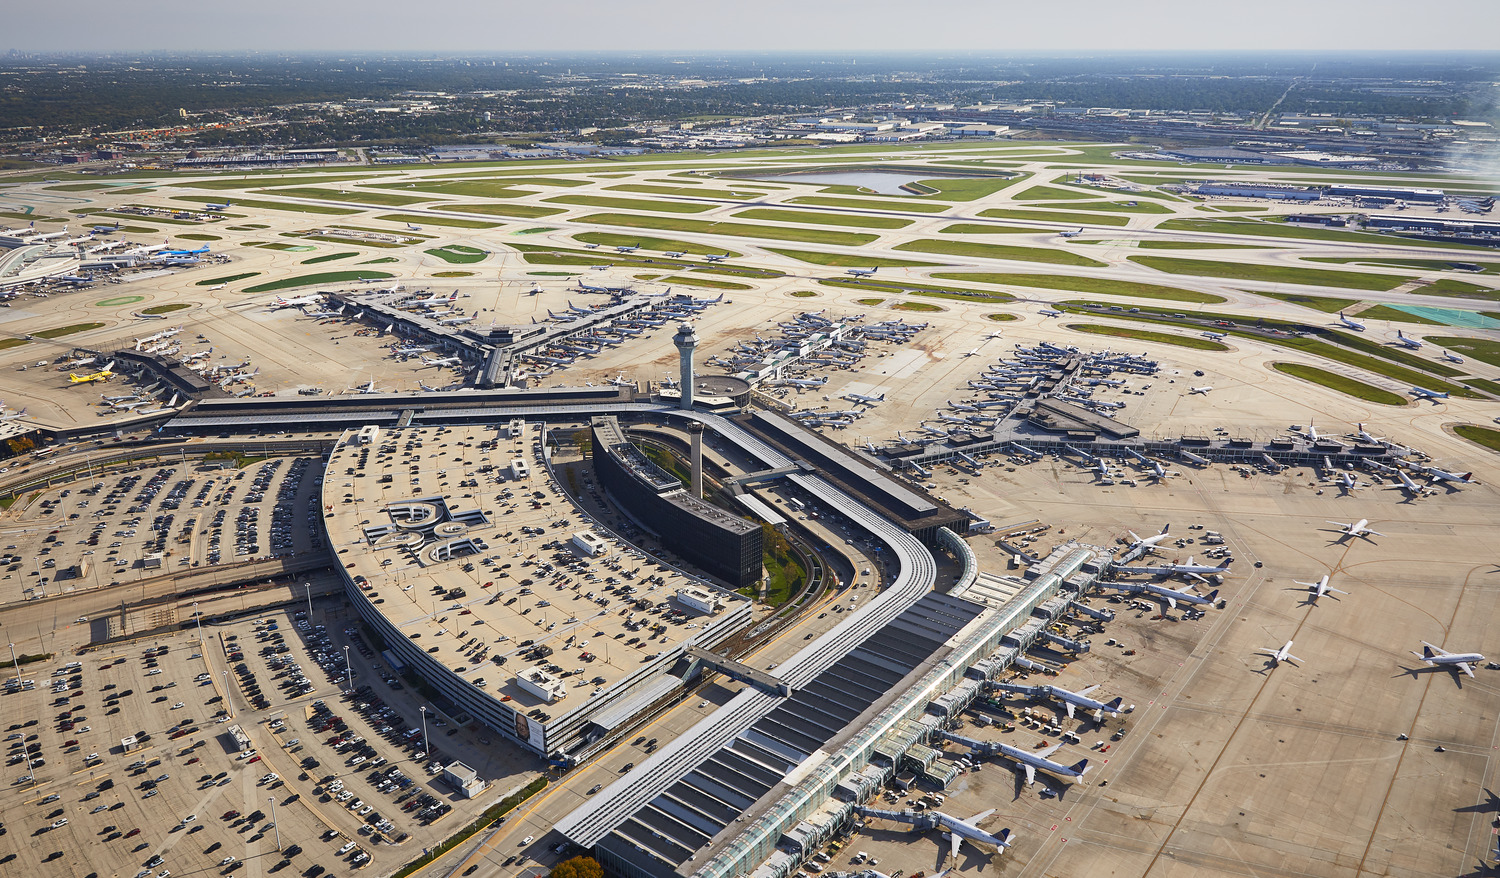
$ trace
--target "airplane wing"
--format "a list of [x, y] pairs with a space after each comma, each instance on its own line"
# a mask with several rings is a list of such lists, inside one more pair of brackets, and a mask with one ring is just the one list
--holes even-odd
[[1295, 581], [1294, 579], [1294, 583], [1305, 586], [1311, 590], [1315, 590], [1319, 587], [1319, 583], [1306, 582], [1302, 581]]
[[1075, 711], [1075, 705], [1071, 702], [1064, 702], [1064, 704], [1068, 718], [1073, 720]]
[[1423, 641], [1423, 645], [1431, 649], [1435, 653], [1442, 656], [1450, 655], [1450, 652], [1440, 647], [1427, 642]]
[[1062, 741], [1038, 752], [1036, 755], [1041, 758], [1048, 758], [1059, 750], [1063, 746]]
[[1086, 695], [1095, 690], [1098, 689], [1100, 684], [1094, 684], [1078, 691], [1076, 694], [1082, 695]]
[[1299, 665], [1305, 663], [1302, 659], [1288, 653], [1283, 660], [1291, 661]]
[[958, 860], [959, 850], [962, 843], [962, 837], [958, 832], [954, 831], [949, 833], [950, 845], [950, 855], [955, 862]]
[[1166, 596], [1166, 599], [1169, 605], [1173, 609], [1177, 609], [1177, 604], [1176, 599], [1170, 596]]
[[1029, 786], [1035, 783], [1035, 768], [1031, 765], [1027, 763], [1022, 763], [1021, 766], [1024, 770], [1026, 778], [1026, 784]]
[[1337, 525], [1347, 531], [1352, 529], [1352, 523], [1346, 523], [1329, 520], [1324, 520], [1330, 523]]
[[1277, 650], [1266, 648], [1258, 648], [1256, 651], [1257, 653], [1271, 656], [1275, 656], [1279, 655], [1279, 650]]
[[1365, 536], [1373, 535], [1377, 535], [1384, 536], [1384, 533], [1374, 531], [1367, 528], [1360, 533]]
[[977, 826], [978, 822], [992, 815], [997, 809], [992, 808], [966, 818], [965, 822], [972, 824]]
[[1468, 662], [1460, 662], [1455, 665], [1467, 675], [1472, 678], [1475, 676], [1471, 666]]

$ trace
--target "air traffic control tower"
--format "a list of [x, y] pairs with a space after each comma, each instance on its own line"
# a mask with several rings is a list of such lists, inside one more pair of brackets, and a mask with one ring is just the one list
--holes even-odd
[[679, 351], [680, 361], [680, 397], [679, 408], [689, 410], [693, 408], [694, 398], [694, 385], [693, 354], [698, 342], [698, 338], [691, 323], [683, 322], [672, 341]]

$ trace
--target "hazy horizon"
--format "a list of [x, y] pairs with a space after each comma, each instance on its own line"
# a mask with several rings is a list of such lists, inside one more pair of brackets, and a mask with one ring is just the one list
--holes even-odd
[[392, 52], [551, 54], [606, 51], [664, 53], [760, 52], [1065, 54], [1160, 52], [1205, 53], [1494, 52], [1500, 27], [1500, 4], [1492, 0], [1434, 0], [1419, 7], [1395, 0], [1266, 0], [1251, 7], [1226, 8], [1179, 0], [1130, 5], [1113, 0], [1076, 0], [1044, 7], [963, 0], [932, 0], [919, 6], [887, 0], [767, 0], [752, 7], [731, 7], [681, 0], [650, 0], [630, 6], [586, 0], [557, 5], [494, 4], [467, 0], [436, 0], [416, 6], [384, 0], [311, 3], [270, 0], [239, 6], [160, 0], [149, 7], [98, 0], [73, 0], [61, 21], [56, 6], [23, 3], [7, 13], [7, 35], [0, 48], [31, 53], [267, 52], [278, 53]]

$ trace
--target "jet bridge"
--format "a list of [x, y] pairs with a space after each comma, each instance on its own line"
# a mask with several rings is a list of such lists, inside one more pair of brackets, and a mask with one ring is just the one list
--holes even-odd
[[754, 686], [767, 694], [785, 697], [791, 696], [791, 687], [784, 681], [766, 672], [691, 644], [685, 648], [684, 653], [687, 658], [700, 662], [736, 680]]

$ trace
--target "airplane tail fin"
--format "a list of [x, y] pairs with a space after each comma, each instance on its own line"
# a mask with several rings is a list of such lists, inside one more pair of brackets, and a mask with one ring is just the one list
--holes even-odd
[[1114, 712], [1118, 712], [1123, 703], [1123, 698], [1118, 696], [1105, 705], [1105, 709]]
[[1429, 660], [1435, 657], [1435, 655], [1430, 646], [1424, 644], [1424, 648], [1421, 655], [1424, 660]]
[[[1008, 828], [1004, 828], [997, 834], [995, 836], [1001, 847], [1009, 847], [1010, 843], [1009, 838], [1011, 834], [1011, 830]], [[1497, 850], [1500, 850], [1500, 844], [1497, 844]]]
[[1211, 603], [1217, 600], [1217, 599], [1220, 590], [1216, 589], [1204, 596], [1205, 601]]
[[1473, 475], [1473, 471], [1461, 474], [1461, 480], [1467, 481], [1471, 479]]
[[1071, 766], [1069, 766], [1069, 770], [1078, 776], [1081, 777], [1089, 770], [1088, 759], [1085, 758]]

